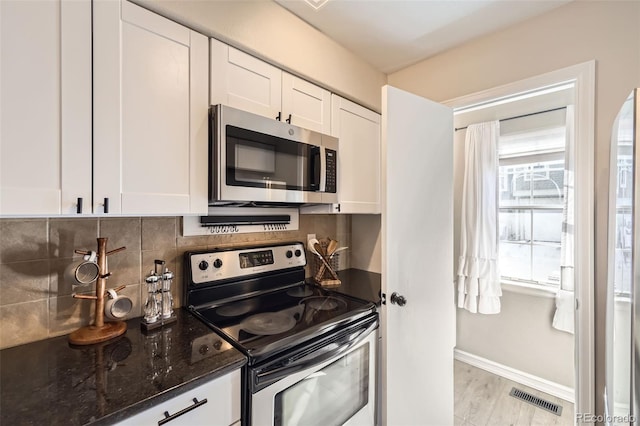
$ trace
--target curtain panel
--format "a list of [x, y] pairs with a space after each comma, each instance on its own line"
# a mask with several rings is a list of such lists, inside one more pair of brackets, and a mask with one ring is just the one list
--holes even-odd
[[465, 142], [465, 167], [462, 202], [460, 238], [460, 253], [457, 273], [458, 307], [473, 313], [495, 314], [500, 312], [500, 300], [501, 292], [498, 262], [498, 142], [500, 132], [499, 121], [468, 125]]

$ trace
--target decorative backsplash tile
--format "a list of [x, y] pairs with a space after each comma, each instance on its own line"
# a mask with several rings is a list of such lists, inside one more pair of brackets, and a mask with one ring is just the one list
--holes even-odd
[[49, 269], [49, 260], [38, 260], [34, 261], [17, 262], [6, 264], [0, 264], [0, 283], [8, 283], [5, 285], [0, 285], [0, 305], [7, 305], [45, 299], [49, 297], [50, 282]]
[[40, 300], [6, 305], [0, 307], [0, 348], [15, 346], [21, 344], [43, 339], [49, 337], [49, 332], [48, 299], [45, 298]]
[[[318, 238], [329, 237], [339, 240], [341, 247], [350, 245], [351, 216], [346, 215], [300, 215], [299, 230], [243, 234], [181, 237], [181, 217], [156, 217], [0, 219], [0, 349], [69, 333], [93, 321], [94, 301], [72, 298], [72, 293], [94, 294], [95, 284], [75, 288], [64, 280], [65, 267], [81, 256], [74, 253], [74, 249], [97, 250], [97, 236], [108, 238], [108, 251], [125, 245], [126, 250], [108, 257], [108, 267], [113, 274], [107, 281], [108, 288], [126, 285], [122, 293], [131, 298], [134, 304], [130, 318], [142, 316], [142, 303], [146, 298], [144, 279], [153, 268], [155, 259], [166, 260], [166, 266], [175, 273], [173, 288], [174, 306], [181, 306], [183, 298], [183, 258], [186, 251], [222, 248], [230, 246], [264, 244], [287, 241], [306, 241], [307, 234], [315, 233]], [[340, 262], [342, 268], [349, 268], [349, 259], [346, 255]]]
[[82, 249], [95, 250], [96, 240], [98, 236], [98, 219], [84, 219], [51, 219], [49, 222], [49, 240], [48, 238], [49, 253], [51, 258], [65, 258], [80, 257], [74, 253], [74, 249]]
[[49, 250], [47, 232], [48, 221], [45, 219], [29, 219], [25, 220], [13, 219], [8, 219], [0, 221], [0, 257], [0, 263], [32, 260], [49, 259]]

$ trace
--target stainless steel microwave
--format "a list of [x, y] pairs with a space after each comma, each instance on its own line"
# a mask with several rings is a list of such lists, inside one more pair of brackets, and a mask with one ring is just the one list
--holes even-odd
[[337, 181], [338, 139], [334, 137], [223, 105], [216, 105], [210, 107], [209, 203], [213, 205], [232, 202], [281, 203], [299, 204], [312, 203], [337, 203]]

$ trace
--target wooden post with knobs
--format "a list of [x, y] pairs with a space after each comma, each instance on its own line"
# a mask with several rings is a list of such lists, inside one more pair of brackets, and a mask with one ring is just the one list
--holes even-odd
[[[99, 274], [96, 285], [96, 292], [95, 296], [78, 295], [74, 294], [74, 298], [95, 300], [95, 320], [93, 324], [77, 329], [69, 335], [69, 343], [77, 345], [87, 345], [106, 341], [121, 335], [125, 333], [127, 328], [126, 323], [122, 321], [105, 322], [104, 319], [106, 287], [106, 280], [111, 274], [107, 269], [107, 256], [121, 251], [126, 249], [124, 246], [107, 253], [107, 238], [97, 238], [98, 251], [97, 252], [97, 262], [99, 270]], [[83, 254], [87, 254], [88, 252], [76, 250], [76, 253]], [[125, 286], [120, 286], [116, 291], [121, 290]]]

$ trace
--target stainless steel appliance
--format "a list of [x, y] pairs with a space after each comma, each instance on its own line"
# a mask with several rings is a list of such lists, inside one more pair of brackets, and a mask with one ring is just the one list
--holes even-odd
[[634, 89], [622, 106], [613, 125], [611, 146], [608, 275], [607, 312], [606, 318], [607, 322], [605, 416], [603, 423], [619, 425], [626, 424], [637, 424], [640, 414], [640, 226], [640, 151], [638, 146], [640, 111], [640, 89]]
[[232, 202], [285, 203], [297, 204], [304, 203], [337, 203], [337, 180], [338, 138], [315, 132], [273, 119], [260, 116], [223, 105], [217, 105], [210, 108], [209, 202], [214, 205]]
[[249, 363], [243, 368], [243, 425], [373, 425], [376, 421], [376, 362], [378, 315], [374, 304], [332, 292], [305, 282], [306, 256], [302, 242], [278, 245], [185, 253], [185, 300], [189, 310], [246, 355]]

